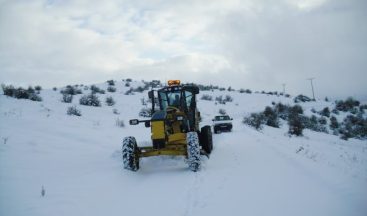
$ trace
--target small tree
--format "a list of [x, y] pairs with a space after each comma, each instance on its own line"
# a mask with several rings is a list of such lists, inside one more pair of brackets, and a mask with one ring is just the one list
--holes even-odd
[[262, 126], [265, 122], [264, 115], [261, 113], [251, 113], [250, 116], [248, 116], [243, 119], [243, 123], [248, 125], [256, 129], [257, 130], [261, 130], [262, 128]]
[[233, 100], [233, 99], [230, 95], [226, 95], [224, 100], [226, 101], [224, 102], [232, 102]]
[[325, 107], [324, 109], [320, 111], [320, 115], [327, 117], [330, 117], [330, 111], [328, 107]]
[[126, 94], [124, 95], [132, 95], [133, 93], [133, 88], [132, 87], [124, 93]]
[[340, 134], [342, 134], [341, 138], [344, 139], [352, 138], [365, 139], [367, 138], [367, 118], [363, 118], [363, 114], [356, 115], [358, 116], [350, 115], [346, 116], [341, 124], [340, 129]]
[[301, 94], [302, 95], [299, 95], [294, 98], [294, 102], [296, 103], [303, 102], [308, 102], [312, 101], [312, 99], [306, 96]]
[[227, 114], [225, 109], [219, 109], [218, 113], [219, 111], [219, 114], [223, 115], [226, 115]]
[[225, 100], [224, 102], [223, 97], [222, 95], [218, 96], [214, 99], [220, 104], [225, 104]]
[[113, 80], [108, 80], [107, 82], [109, 86], [114, 86], [115, 85], [115, 81]]
[[335, 108], [340, 111], [346, 112], [352, 110], [355, 106], [359, 106], [360, 104], [360, 102], [351, 97], [348, 98], [344, 101], [340, 100], [342, 101], [336, 101], [336, 103]]
[[116, 120], [116, 126], [121, 127], [125, 127], [124, 121], [119, 119], [118, 117]]
[[297, 113], [292, 113], [289, 117], [288, 121], [289, 129], [288, 133], [292, 135], [301, 136], [303, 135], [303, 132], [304, 126], [301, 119], [299, 114]]
[[326, 125], [327, 123], [327, 119], [324, 117], [320, 117], [318, 120], [319, 123], [323, 125]]
[[14, 93], [14, 97], [18, 99], [28, 99], [29, 97], [29, 92], [28, 94], [27, 90], [24, 89], [20, 87], [16, 89]]
[[42, 90], [42, 87], [38, 85], [36, 87], [35, 85], [35, 90], [39, 92]]
[[3, 84], [1, 85], [4, 93], [4, 95], [12, 97], [19, 99], [28, 99], [34, 101], [42, 101], [42, 98], [38, 95], [36, 94], [34, 89], [31, 87], [27, 88], [29, 89], [24, 89], [20, 87], [19, 88], [15, 88], [11, 85], [8, 86]]
[[113, 109], [113, 114], [119, 115], [120, 113], [117, 109]]
[[35, 94], [30, 94], [29, 96], [29, 100], [34, 101], [39, 101], [37, 102], [42, 101], [42, 99], [39, 95]]
[[287, 105], [285, 105], [279, 102], [280, 103], [275, 104], [274, 108], [276, 113], [277, 113], [277, 114], [281, 119], [286, 120], [288, 119], [288, 114], [290, 107]]
[[330, 121], [330, 128], [334, 130], [337, 130], [339, 127], [339, 123], [336, 118], [335, 116], [331, 116]]
[[79, 102], [81, 105], [92, 106], [98, 107], [101, 106], [101, 103], [98, 97], [94, 94], [88, 94], [90, 95], [85, 95], [80, 98]]
[[107, 102], [105, 103], [109, 106], [113, 106], [115, 103], [114, 98], [113, 100], [112, 96], [108, 97], [107, 97], [105, 102]]
[[62, 96], [62, 97], [61, 101], [65, 103], [71, 103], [73, 99], [73, 95], [64, 93]]
[[3, 90], [4, 95], [8, 96], [13, 97], [15, 90], [15, 89], [12, 85], [8, 85], [8, 86], [4, 84], [1, 85], [1, 86]]
[[112, 86], [108, 86], [107, 89], [108, 92], [116, 92], [116, 88]]
[[28, 93], [31, 94], [37, 93], [35, 91], [35, 88], [34, 90], [32, 86], [29, 86], [27, 90]]
[[77, 87], [69, 85], [68, 84], [65, 88], [60, 91], [63, 94], [68, 94], [73, 95], [82, 94], [82, 90], [77, 88]]
[[105, 94], [105, 91], [101, 89], [95, 85], [92, 85], [90, 88], [92, 92], [92, 94], [98, 93], [103, 94]]
[[242, 88], [238, 91], [241, 93], [245, 93], [250, 94], [253, 92], [249, 89], [246, 89], [246, 90]]
[[207, 94], [203, 94], [201, 98], [201, 100], [213, 101], [212, 100], [212, 96], [211, 96]]
[[67, 115], [70, 115], [81, 116], [81, 112], [80, 110], [75, 107], [77, 106], [70, 106], [72, 107], [68, 107], [67, 111]]
[[269, 126], [279, 128], [279, 121], [277, 113], [271, 108], [272, 107], [267, 106], [264, 111], [263, 114], [265, 118], [265, 124]]
[[303, 108], [299, 105], [294, 105], [294, 106], [290, 108], [290, 113], [293, 114], [303, 114]]
[[339, 111], [335, 108], [331, 111], [333, 114], [339, 115]]
[[144, 87], [140, 86], [136, 87], [138, 88], [133, 89], [134, 92], [138, 92], [142, 93], [145, 89]]
[[301, 115], [300, 117], [303, 125], [304, 125], [304, 127], [313, 131], [320, 132], [328, 133], [328, 131], [326, 127], [326, 124], [327, 122], [325, 117], [316, 118], [318, 117], [314, 115], [313, 114], [310, 118], [306, 116]]

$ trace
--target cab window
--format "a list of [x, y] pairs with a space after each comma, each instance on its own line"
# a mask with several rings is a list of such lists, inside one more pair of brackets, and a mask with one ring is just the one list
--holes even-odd
[[166, 109], [168, 105], [167, 94], [164, 92], [159, 92], [160, 102], [160, 104], [161, 110], [165, 110]]
[[168, 97], [168, 100], [169, 106], [180, 107], [181, 95], [181, 93], [179, 92], [169, 92], [167, 93]]
[[191, 92], [187, 91], [185, 91], [185, 95], [186, 99], [185, 97], [186, 105], [189, 109], [191, 107], [192, 99], [193, 97], [191, 96], [193, 96]]

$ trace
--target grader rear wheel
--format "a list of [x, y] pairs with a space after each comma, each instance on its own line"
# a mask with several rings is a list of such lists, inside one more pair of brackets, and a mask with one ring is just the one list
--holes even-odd
[[209, 154], [212, 152], [213, 146], [212, 134], [211, 127], [207, 125], [201, 128], [200, 139], [200, 144], [205, 152]]

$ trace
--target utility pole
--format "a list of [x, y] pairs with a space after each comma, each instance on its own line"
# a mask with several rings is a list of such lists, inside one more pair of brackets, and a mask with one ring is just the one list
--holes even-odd
[[285, 94], [285, 85], [287, 84], [284, 83], [282, 84], [283, 88], [283, 97]]
[[315, 101], [315, 97], [313, 83], [313, 79], [316, 79], [314, 78], [310, 78], [306, 80], [310, 80], [312, 91], [313, 97], [314, 102]]

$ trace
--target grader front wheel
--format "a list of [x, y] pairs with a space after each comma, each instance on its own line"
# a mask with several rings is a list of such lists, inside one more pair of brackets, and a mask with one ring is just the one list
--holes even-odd
[[199, 170], [200, 168], [201, 163], [200, 158], [200, 148], [198, 134], [195, 132], [189, 132], [186, 134], [187, 148], [188, 158], [188, 162], [190, 170], [195, 172]]
[[139, 168], [139, 156], [138, 154], [139, 152], [135, 137], [130, 136], [124, 138], [122, 148], [122, 156], [123, 160], [124, 168], [133, 171], [137, 171]]

